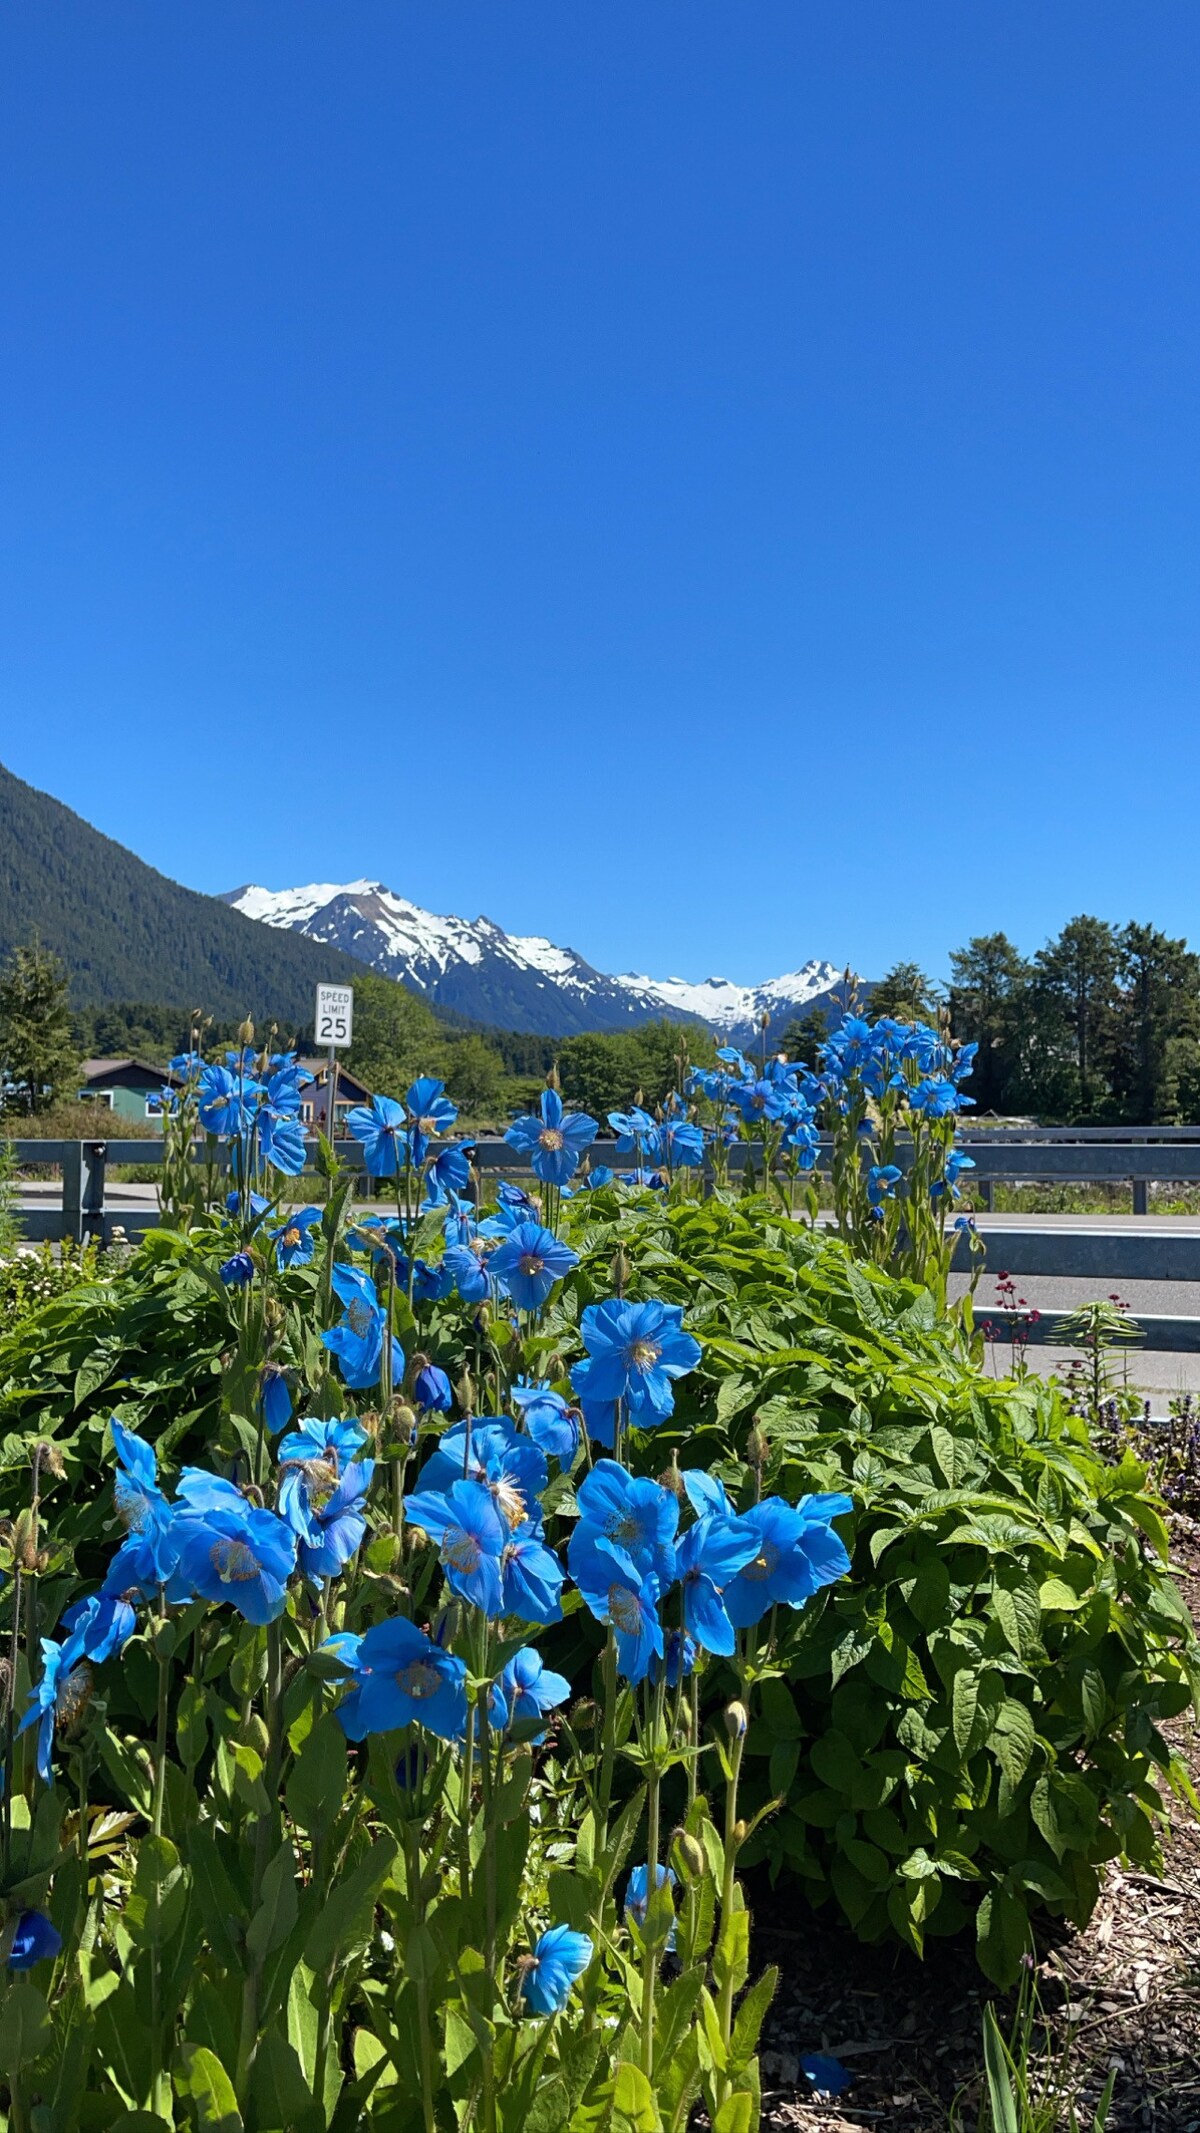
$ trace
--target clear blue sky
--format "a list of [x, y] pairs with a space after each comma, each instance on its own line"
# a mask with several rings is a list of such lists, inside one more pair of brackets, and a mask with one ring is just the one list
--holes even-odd
[[5, 10], [0, 52], [0, 758], [180, 880], [202, 888], [376, 875], [420, 902], [568, 941], [602, 966], [756, 980], [820, 953], [873, 974], [904, 953], [934, 967], [970, 932], [1004, 925], [1029, 948], [1080, 908], [1200, 935], [1196, 831], [1200, 656], [1200, 11], [1187, 0], [753, 0], [235, 0], [57, 0]]

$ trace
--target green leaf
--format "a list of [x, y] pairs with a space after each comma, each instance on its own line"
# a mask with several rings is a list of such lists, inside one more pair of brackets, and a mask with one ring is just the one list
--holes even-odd
[[998, 1709], [989, 1738], [988, 1746], [1008, 1781], [1014, 1788], [1019, 1785], [1027, 1770], [1033, 1753], [1036, 1738], [1033, 1718], [1025, 1705], [1014, 1699], [1006, 1699]]
[[745, 2068], [756, 2053], [761, 2028], [778, 1986], [779, 1970], [770, 1966], [744, 1994], [738, 2008], [733, 2025], [730, 2050], [730, 2067], [735, 2073]]
[[347, 1750], [346, 1738], [333, 1712], [326, 1712], [314, 1725], [289, 1775], [285, 1793], [288, 1812], [301, 1830], [310, 1835], [320, 1835], [328, 1832], [340, 1810], [346, 1782]]
[[124, 1922], [133, 1940], [142, 1947], [160, 1947], [174, 1934], [182, 1920], [187, 1900], [187, 1884], [177, 1847], [166, 1837], [151, 1835], [142, 1839], [137, 1849], [137, 1863], [133, 1887], [125, 1904]]
[[643, 2072], [630, 2062], [621, 2062], [616, 2066], [613, 2087], [613, 2121], [614, 2133], [643, 2133], [661, 2133], [662, 2124], [650, 2084]]
[[397, 1855], [397, 1846], [389, 1835], [380, 1836], [347, 1877], [331, 1889], [304, 1946], [303, 1959], [308, 1968], [320, 1977], [334, 1959], [357, 1941], [366, 1938], [376, 1897], [389, 1875]]
[[754, 2133], [755, 2113], [753, 2100], [749, 2094], [743, 2092], [729, 2096], [719, 2108], [713, 2121], [713, 2133]]
[[250, 1923], [247, 1934], [247, 1949], [261, 1963], [286, 1939], [297, 1919], [299, 1907], [296, 1858], [290, 1840], [285, 1840], [263, 1874], [261, 1901]]
[[989, 2001], [984, 2014], [984, 2057], [989, 2100], [994, 2133], [1020, 2133], [1017, 2104], [1013, 2086], [1011, 2061], [997, 2024], [994, 2008]]
[[0, 2068], [9, 2073], [36, 2061], [48, 2051], [54, 2039], [46, 1999], [28, 1978], [11, 1979], [0, 2006]]
[[960, 1754], [965, 1754], [974, 1728], [979, 1702], [980, 1676], [971, 1666], [962, 1666], [954, 1676], [951, 1701], [953, 1735]]
[[243, 2123], [231, 2081], [214, 2053], [208, 2049], [185, 2043], [182, 2048], [183, 2068], [174, 2074], [174, 2085], [178, 2096], [190, 2104], [195, 2125], [200, 2133], [242, 2133]]
[[984, 1896], [977, 1914], [977, 1948], [980, 1964], [986, 1975], [997, 1985], [1007, 1988], [1015, 1982], [1020, 1972], [1021, 1960], [1029, 1945], [1029, 1928], [1026, 1908], [1018, 1895], [1003, 1887], [996, 1887]]

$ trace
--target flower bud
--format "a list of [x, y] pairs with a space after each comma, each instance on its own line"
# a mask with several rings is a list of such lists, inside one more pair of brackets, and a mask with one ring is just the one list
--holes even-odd
[[473, 1415], [476, 1395], [474, 1381], [469, 1368], [465, 1367], [454, 1389], [461, 1412], [465, 1415]]
[[557, 1093], [561, 1091], [561, 1081], [556, 1063], [552, 1063], [545, 1077], [545, 1087]]
[[51, 1440], [42, 1439], [35, 1448], [34, 1463], [57, 1479], [62, 1479], [65, 1475], [65, 1466], [60, 1450]]
[[51, 1559], [49, 1550], [43, 1549], [36, 1556], [34, 1567], [39, 1574], [43, 1574], [48, 1568]]
[[726, 1730], [731, 1740], [744, 1737], [748, 1724], [748, 1713], [744, 1704], [740, 1701], [733, 1701], [727, 1707], [724, 1714]]
[[707, 1859], [703, 1846], [692, 1833], [682, 1828], [678, 1828], [672, 1833], [670, 1844], [688, 1875], [694, 1879], [703, 1875], [707, 1866]]
[[618, 1246], [611, 1263], [612, 1280], [619, 1295], [622, 1291], [631, 1274], [631, 1263], [623, 1246]]
[[485, 1337], [491, 1325], [492, 1315], [491, 1306], [487, 1301], [483, 1301], [479, 1305], [474, 1315], [473, 1324], [475, 1331]]
[[407, 1448], [414, 1441], [417, 1431], [417, 1417], [412, 1407], [398, 1400], [394, 1400], [389, 1411], [390, 1435], [401, 1446]]
[[253, 1045], [255, 1033], [253, 1021], [248, 1017], [240, 1025], [238, 1031], [238, 1041], [243, 1047]]
[[746, 1457], [749, 1464], [760, 1469], [766, 1465], [770, 1451], [770, 1444], [766, 1433], [761, 1424], [756, 1418], [748, 1435], [746, 1447]]
[[686, 1500], [686, 1491], [682, 1474], [678, 1466], [677, 1459], [673, 1454], [671, 1465], [658, 1476], [659, 1485], [669, 1492], [681, 1503]]
[[745, 1842], [748, 1832], [748, 1825], [744, 1819], [739, 1818], [735, 1823], [732, 1832], [735, 1844], [739, 1845]]

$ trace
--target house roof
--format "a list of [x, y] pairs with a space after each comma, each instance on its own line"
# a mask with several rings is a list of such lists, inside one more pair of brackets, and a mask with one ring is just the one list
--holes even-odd
[[173, 1070], [136, 1056], [121, 1058], [96, 1058], [83, 1060], [80, 1064], [80, 1076], [85, 1083], [104, 1079], [125, 1070], [136, 1068], [164, 1082], [177, 1083], [180, 1078]]
[[[297, 1064], [310, 1073], [317, 1085], [323, 1085], [328, 1075], [328, 1061], [326, 1057], [306, 1056], [298, 1058]], [[370, 1094], [369, 1088], [340, 1061], [337, 1065], [338, 1087], [348, 1087], [360, 1092], [365, 1096]]]

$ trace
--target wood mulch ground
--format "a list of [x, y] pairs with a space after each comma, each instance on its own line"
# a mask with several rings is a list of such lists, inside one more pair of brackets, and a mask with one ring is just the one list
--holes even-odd
[[[894, 1948], [864, 1948], [820, 1913], [797, 1918], [785, 1903], [760, 1902], [756, 1922], [756, 1958], [780, 1965], [781, 1985], [762, 2043], [763, 2125], [774, 2133], [846, 2133], [879, 2125], [892, 2133], [947, 2133], [955, 2097], [961, 2096], [963, 2133], [975, 2133], [983, 2008], [994, 1992], [976, 1969], [969, 1946], [933, 1942], [924, 1965]], [[1081, 2128], [1092, 2129], [1092, 2111], [1110, 2067], [1117, 2069], [1108, 2133], [1200, 2133], [1200, 1821], [1177, 1801], [1159, 1875], [1108, 1866], [1100, 1903], [1085, 1932], [1051, 1930], [1041, 1942], [1037, 1983], [1057, 2053], [1068, 2049], [1072, 2088]], [[1200, 1525], [1181, 1516], [1173, 1522], [1173, 1565], [1181, 1589], [1200, 1623]], [[837, 2057], [855, 2078], [836, 2105], [813, 2098], [799, 2067], [800, 2056], [814, 2050]], [[1200, 1737], [1190, 1716], [1168, 1728], [1200, 1791]], [[1012, 2002], [997, 2008], [1004, 2032]]]

